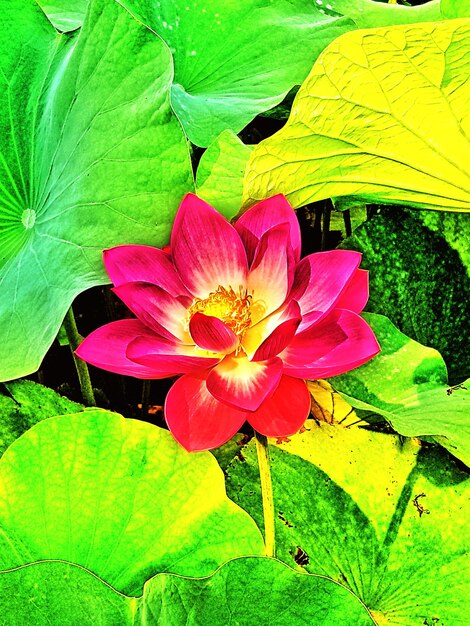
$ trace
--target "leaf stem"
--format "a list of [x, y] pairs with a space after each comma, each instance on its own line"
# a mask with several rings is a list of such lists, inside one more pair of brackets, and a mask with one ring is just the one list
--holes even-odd
[[141, 406], [141, 415], [144, 420], [147, 416], [149, 407], [150, 394], [151, 390], [151, 380], [144, 380], [142, 385]]
[[71, 305], [67, 312], [63, 323], [68, 339], [78, 376], [83, 399], [86, 405], [91, 406], [96, 406], [96, 402], [92, 386], [88, 368], [86, 362], [76, 356], [75, 352], [82, 339], [78, 331], [72, 307]]
[[350, 237], [352, 234], [352, 229], [351, 218], [350, 209], [345, 209], [343, 212], [343, 219], [345, 227], [345, 231], [346, 237]]
[[267, 557], [275, 557], [275, 516], [273, 494], [270, 467], [270, 458], [267, 437], [255, 431], [255, 437], [259, 470], [261, 485], [262, 500], [265, 532], [265, 551]]
[[328, 248], [329, 233], [330, 229], [331, 210], [331, 206], [328, 200], [324, 204], [323, 215], [322, 235], [321, 242], [321, 251], [326, 251]]

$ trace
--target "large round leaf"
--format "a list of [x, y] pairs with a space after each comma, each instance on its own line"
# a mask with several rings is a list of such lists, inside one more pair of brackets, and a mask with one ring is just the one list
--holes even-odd
[[277, 0], [271, 3], [264, 0], [240, 0], [236, 1], [206, 0], [201, 4], [178, 0], [167, 2], [139, 0], [121, 0], [128, 7], [165, 40], [174, 56], [175, 76], [172, 88], [172, 104], [190, 140], [200, 146], [207, 146], [225, 129], [238, 132], [259, 113], [276, 105], [294, 85], [301, 83], [307, 75], [314, 60], [331, 40], [355, 26], [351, 20], [337, 15], [327, 15], [313, 2], [302, 0]]
[[341, 36], [324, 51], [298, 93], [287, 125], [277, 133], [254, 148], [248, 164], [245, 183], [245, 202], [249, 203], [265, 197], [267, 188], [272, 193], [284, 193], [296, 207], [324, 198], [345, 195], [359, 197], [368, 202], [388, 202], [441, 209], [470, 210], [470, 172], [468, 163], [470, 124], [470, 112], [467, 105], [470, 98], [470, 20], [463, 19], [356, 31]]
[[8, 569], [43, 559], [62, 559], [86, 568], [120, 591], [132, 594], [140, 593], [146, 580], [157, 572], [169, 572], [199, 576], [207, 575], [229, 558], [240, 555], [264, 553], [260, 531], [249, 516], [226, 497], [223, 473], [210, 453], [187, 453], [168, 432], [141, 421], [128, 420], [103, 410], [89, 410], [82, 413], [52, 418], [39, 423], [12, 444], [0, 461], [0, 569]]
[[452, 384], [470, 376], [470, 358], [467, 336], [470, 302], [465, 296], [470, 290], [470, 265], [469, 261], [470, 221], [469, 216], [425, 211], [405, 211], [398, 207], [390, 207], [356, 229], [351, 237], [341, 245], [347, 249], [355, 249], [363, 253], [362, 266], [370, 270], [370, 296], [367, 306], [368, 311], [386, 315], [408, 336], [439, 351], [448, 365]]
[[69, 32], [77, 29], [82, 26], [86, 12], [87, 0], [36, 0], [41, 7], [55, 28], [62, 32]]
[[197, 194], [221, 212], [229, 219], [233, 218], [240, 210], [242, 205], [243, 179], [247, 163], [252, 147], [246, 145], [232, 132], [227, 130], [222, 133], [209, 147], [203, 154], [198, 166], [196, 180]]
[[185, 192], [194, 189], [186, 141], [179, 124], [170, 109], [169, 90], [172, 79], [171, 55], [161, 39], [133, 18], [122, 6], [113, 0], [92, 0], [80, 35], [73, 37], [58, 35], [34, 0], [14, 0], [4, 4], [2, 16], [4, 26], [0, 32], [0, 253], [0, 381], [16, 378], [34, 371], [56, 335], [67, 308], [78, 292], [107, 280], [101, 262], [101, 249], [122, 243], [145, 243], [163, 245], [167, 241], [176, 208]]
[[68, 563], [57, 561], [53, 562], [44, 561], [9, 571], [0, 573], [0, 605], [2, 612], [2, 619], [7, 620], [8, 626], [127, 626], [138, 626], [132, 619], [135, 608], [135, 599], [124, 596], [100, 579], [85, 569]]
[[405, 6], [393, 2], [387, 3], [375, 0], [329, 0], [328, 2], [321, 0], [316, 0], [317, 4], [321, 5], [325, 5], [330, 9], [353, 19], [358, 28], [368, 28], [389, 25], [435, 21], [441, 19], [440, 10], [440, 0], [427, 0], [424, 4], [416, 6], [405, 4]]
[[121, 595], [87, 571], [63, 562], [44, 562], [10, 572], [0, 573], [0, 592], [2, 599], [3, 617], [7, 617], [9, 626], [62, 624], [60, 626], [75, 626], [79, 624], [96, 624], [104, 626], [223, 626], [231, 622], [241, 626], [295, 626], [299, 625], [334, 626], [347, 623], [356, 626], [373, 626], [373, 621], [362, 604], [345, 588], [326, 578], [298, 573], [277, 561], [264, 558], [242, 558], [231, 561], [207, 578], [194, 579], [162, 574], [147, 581], [142, 598], [132, 598]]
[[470, 17], [470, 0], [441, 0], [441, 11], [444, 17], [449, 18]]
[[[456, 465], [452, 458], [438, 448], [425, 450], [414, 440], [402, 441], [399, 437], [373, 432], [360, 428], [344, 428], [311, 422], [306, 423], [307, 431], [271, 449], [276, 525], [277, 556], [286, 562], [313, 573], [326, 575], [349, 587], [366, 605], [377, 623], [404, 626], [415, 624], [448, 624], [464, 626], [467, 620], [466, 608], [470, 590], [468, 573], [469, 487], [468, 474]], [[260, 498], [255, 448], [251, 444], [243, 449], [244, 460], [235, 459], [229, 470], [229, 493], [261, 523]]]
[[0, 457], [8, 446], [27, 430], [39, 422], [52, 416], [75, 413], [83, 409], [83, 406], [57, 394], [52, 390], [28, 380], [21, 380], [5, 384], [5, 392], [0, 388]]
[[379, 342], [382, 350], [373, 360], [361, 367], [330, 380], [333, 387], [344, 395], [352, 406], [383, 415], [398, 433], [408, 437], [421, 436], [434, 436], [451, 452], [470, 467], [470, 395], [468, 381], [453, 388], [449, 387], [445, 363], [437, 351], [423, 346], [402, 334], [387, 318], [380, 315], [364, 314]]

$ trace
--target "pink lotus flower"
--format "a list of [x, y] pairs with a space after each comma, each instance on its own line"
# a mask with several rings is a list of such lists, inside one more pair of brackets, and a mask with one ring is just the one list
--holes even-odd
[[290, 436], [301, 428], [310, 411], [310, 396], [304, 380], [335, 376], [369, 361], [380, 349], [371, 329], [359, 315], [368, 300], [368, 272], [358, 269], [362, 255], [354, 251], [337, 250], [313, 254], [300, 261], [300, 231], [294, 210], [280, 194], [259, 203], [243, 214], [233, 226], [213, 208], [191, 193], [184, 198], [176, 216], [171, 238], [171, 253], [143, 245], [124, 245], [105, 251], [104, 262], [117, 294], [137, 318], [113, 322], [97, 329], [83, 341], [76, 353], [84, 360], [106, 370], [145, 379], [180, 376], [168, 393], [165, 405], [165, 418], [174, 437], [189, 451], [217, 448], [234, 435], [246, 420], [259, 432], [267, 436]]

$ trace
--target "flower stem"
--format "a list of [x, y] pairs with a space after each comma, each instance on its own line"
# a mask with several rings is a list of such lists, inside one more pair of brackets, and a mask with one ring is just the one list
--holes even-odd
[[89, 406], [96, 406], [96, 402], [87, 365], [83, 360], [75, 356], [75, 351], [82, 340], [78, 332], [75, 319], [72, 308], [72, 305], [67, 312], [63, 323], [72, 353], [79, 380], [82, 396], [85, 403]]
[[262, 500], [265, 532], [265, 551], [267, 557], [275, 557], [275, 518], [273, 494], [270, 467], [270, 461], [268, 443], [267, 437], [255, 431], [255, 437], [261, 485]]

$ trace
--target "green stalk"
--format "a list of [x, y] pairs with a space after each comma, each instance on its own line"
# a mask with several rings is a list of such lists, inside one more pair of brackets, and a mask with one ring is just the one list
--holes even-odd
[[63, 323], [72, 353], [79, 380], [81, 390], [83, 399], [86, 405], [91, 406], [96, 406], [96, 402], [92, 386], [88, 368], [86, 362], [76, 356], [75, 352], [82, 339], [78, 331], [72, 307], [70, 307], [66, 315]]
[[330, 228], [331, 210], [331, 206], [328, 200], [324, 202], [323, 216], [322, 234], [321, 243], [321, 251], [326, 251], [328, 248], [328, 243]]
[[149, 407], [150, 394], [151, 390], [151, 380], [144, 380], [142, 385], [141, 406], [141, 415], [144, 420], [147, 416]]
[[255, 431], [255, 436], [261, 487], [265, 534], [265, 551], [267, 557], [275, 557], [275, 516], [269, 454], [268, 442], [267, 437]]

